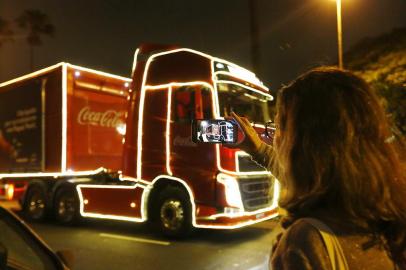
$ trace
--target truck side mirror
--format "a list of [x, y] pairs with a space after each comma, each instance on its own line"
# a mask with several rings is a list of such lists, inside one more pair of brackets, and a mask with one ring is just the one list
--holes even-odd
[[1, 243], [0, 244], [0, 269], [7, 269], [7, 258], [8, 252], [6, 247]]

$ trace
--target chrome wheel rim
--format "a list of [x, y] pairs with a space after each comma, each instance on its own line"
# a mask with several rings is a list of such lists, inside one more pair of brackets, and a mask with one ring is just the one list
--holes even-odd
[[35, 219], [38, 219], [42, 217], [44, 213], [45, 209], [45, 200], [42, 195], [36, 192], [34, 192], [30, 198], [30, 199], [28, 202], [28, 210], [31, 217]]
[[165, 228], [169, 230], [174, 231], [178, 230], [182, 226], [184, 219], [184, 210], [182, 206], [182, 203], [178, 200], [173, 199], [169, 199], [164, 202], [161, 208], [160, 215], [162, 223]]
[[69, 221], [74, 217], [75, 213], [75, 199], [68, 195], [62, 195], [58, 202], [57, 209], [58, 216], [59, 216], [62, 221]]

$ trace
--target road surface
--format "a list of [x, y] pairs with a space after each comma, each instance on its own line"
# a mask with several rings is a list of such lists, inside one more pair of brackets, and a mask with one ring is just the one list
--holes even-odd
[[175, 269], [212, 270], [258, 270], [267, 269], [268, 259], [271, 247], [271, 241], [279, 231], [276, 221], [267, 221], [244, 228], [230, 231], [220, 230], [198, 230], [187, 239], [179, 241], [169, 240], [158, 235], [144, 224], [95, 220], [90, 220], [77, 226], [69, 227], [43, 223], [30, 224], [34, 229], [55, 251], [68, 249], [73, 252], [75, 260], [73, 269], [116, 269], [171, 270]]

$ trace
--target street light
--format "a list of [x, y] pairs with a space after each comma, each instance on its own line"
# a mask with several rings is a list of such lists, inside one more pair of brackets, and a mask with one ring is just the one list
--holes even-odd
[[337, 31], [338, 49], [338, 67], [341, 69], [343, 69], [343, 57], [342, 38], [342, 25], [341, 6], [341, 0], [334, 0], [336, 1], [337, 9]]

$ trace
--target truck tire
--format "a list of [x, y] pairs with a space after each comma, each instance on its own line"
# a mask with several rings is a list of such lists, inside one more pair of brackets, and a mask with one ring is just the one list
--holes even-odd
[[172, 238], [183, 238], [190, 234], [192, 230], [192, 209], [189, 196], [184, 189], [178, 187], [170, 186], [162, 190], [158, 196], [156, 206], [154, 210], [154, 219], [158, 228], [163, 235]]
[[77, 193], [73, 187], [60, 187], [56, 192], [54, 199], [53, 209], [55, 218], [58, 223], [65, 225], [72, 225], [76, 224], [79, 220], [80, 215], [79, 212], [79, 199]]
[[46, 191], [41, 186], [35, 185], [28, 188], [27, 192], [24, 198], [23, 209], [23, 213], [26, 219], [33, 221], [42, 221], [45, 219], [47, 212], [47, 200]]

